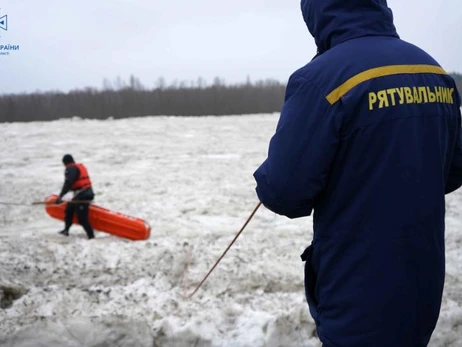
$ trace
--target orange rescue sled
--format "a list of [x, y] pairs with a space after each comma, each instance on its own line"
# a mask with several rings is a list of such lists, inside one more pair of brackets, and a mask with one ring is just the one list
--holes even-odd
[[[122, 238], [126, 238], [132, 240], [147, 240], [150, 236], [150, 227], [148, 223], [141, 219], [132, 217], [116, 212], [111, 211], [95, 205], [90, 204], [89, 211], [89, 220], [93, 228], [96, 230], [108, 233]], [[58, 196], [56, 195], [47, 196], [45, 206], [46, 212], [52, 217], [64, 221], [65, 215], [65, 210], [67, 203], [58, 204], [54, 204]], [[73, 222], [75, 224], [79, 224], [76, 215], [74, 215]]]

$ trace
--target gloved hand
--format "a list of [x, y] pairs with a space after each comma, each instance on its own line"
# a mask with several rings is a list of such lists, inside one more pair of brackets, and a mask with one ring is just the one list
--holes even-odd
[[55, 202], [56, 204], [60, 204], [63, 203], [63, 202], [61, 198], [62, 197], [58, 197]]

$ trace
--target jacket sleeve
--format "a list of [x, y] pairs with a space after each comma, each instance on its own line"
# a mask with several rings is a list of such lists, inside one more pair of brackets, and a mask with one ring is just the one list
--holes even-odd
[[457, 99], [457, 103], [459, 115], [458, 124], [458, 134], [456, 140], [456, 142], [447, 180], [446, 179], [445, 193], [447, 194], [452, 192], [459, 188], [462, 184], [462, 141], [461, 118], [461, 113], [460, 108], [461, 106], [460, 95], [456, 88], [455, 93]]
[[78, 179], [80, 173], [77, 167], [73, 166], [71, 166], [65, 169], [65, 179], [61, 192], [59, 195], [60, 199], [61, 198], [70, 191], [71, 188], [73, 183]]
[[310, 215], [312, 211], [316, 197], [325, 187], [329, 176], [330, 168], [335, 156], [339, 140], [339, 136], [342, 120], [340, 115], [335, 115], [332, 107], [317, 87], [304, 77], [294, 74], [289, 80], [286, 91], [286, 97], [276, 131], [270, 142], [267, 158], [254, 173], [257, 184], [256, 191], [260, 200], [267, 208], [276, 213], [292, 218], [296, 218]]

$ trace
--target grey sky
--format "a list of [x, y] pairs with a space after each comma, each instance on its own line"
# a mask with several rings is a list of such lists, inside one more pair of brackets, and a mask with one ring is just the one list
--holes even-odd
[[[138, 77], [145, 86], [152, 87], [161, 75], [169, 84], [174, 80], [196, 80], [200, 76], [210, 83], [216, 75], [231, 83], [244, 81], [248, 75], [252, 80], [272, 78], [285, 82], [292, 71], [308, 62], [315, 53], [315, 44], [302, 19], [299, 0], [199, 0], [195, 1], [181, 0], [86, 0], [74, 1], [52, 0], [0, 0], [0, 17], [8, 14], [8, 31], [0, 30], [0, 45], [19, 45], [21, 50], [10, 52], [9, 56], [0, 56], [0, 93], [11, 93], [56, 90], [66, 91], [87, 86], [101, 87], [104, 77], [112, 81], [118, 76], [125, 80], [132, 74]], [[395, 24], [402, 39], [420, 46], [435, 57], [446, 70], [462, 72], [462, 2], [458, 0], [447, 0], [439, 4], [433, 0], [387, 0], [395, 15]]]

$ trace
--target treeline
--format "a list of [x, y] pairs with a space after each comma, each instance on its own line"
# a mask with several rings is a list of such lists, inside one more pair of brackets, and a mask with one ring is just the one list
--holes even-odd
[[462, 74], [458, 73], [451, 73], [451, 75], [454, 79], [457, 85], [458, 89], [461, 95], [462, 93]]
[[280, 111], [283, 101], [285, 90], [285, 85], [275, 80], [264, 80], [253, 82], [248, 79], [245, 83], [228, 85], [220, 78], [215, 78], [212, 84], [208, 85], [202, 79], [192, 82], [174, 82], [168, 86], [161, 77], [157, 82], [155, 88], [146, 89], [136, 77], [132, 76], [127, 84], [119, 78], [112, 82], [105, 80], [101, 89], [91, 88], [71, 91], [67, 93], [53, 92], [0, 96], [0, 122], [13, 122], [42, 121], [76, 117], [92, 119], [98, 119], [140, 117], [151, 115], [197, 116], [208, 115], [229, 115], [259, 113], [270, 113]]
[[[81, 90], [74, 90], [67, 93], [59, 92], [41, 92], [26, 94], [4, 95], [0, 97], [0, 122], [15, 122], [42, 121], [76, 117], [91, 119], [98, 119], [140, 117], [151, 115], [196, 116], [211, 115], [229, 115], [279, 112], [282, 106], [285, 92], [285, 84], [275, 80], [263, 80], [251, 82], [249, 77], [245, 83], [228, 85], [221, 78], [215, 78], [212, 84], [206, 84], [204, 80], [200, 78], [193, 82], [177, 82], [167, 85], [163, 78], [159, 78], [154, 88], [148, 89], [136, 77], [131, 76], [128, 83], [119, 78], [114, 81], [104, 80], [102, 89], [88, 88]], [[456, 80], [459, 90], [462, 91], [462, 74], [453, 73], [452, 77]]]

